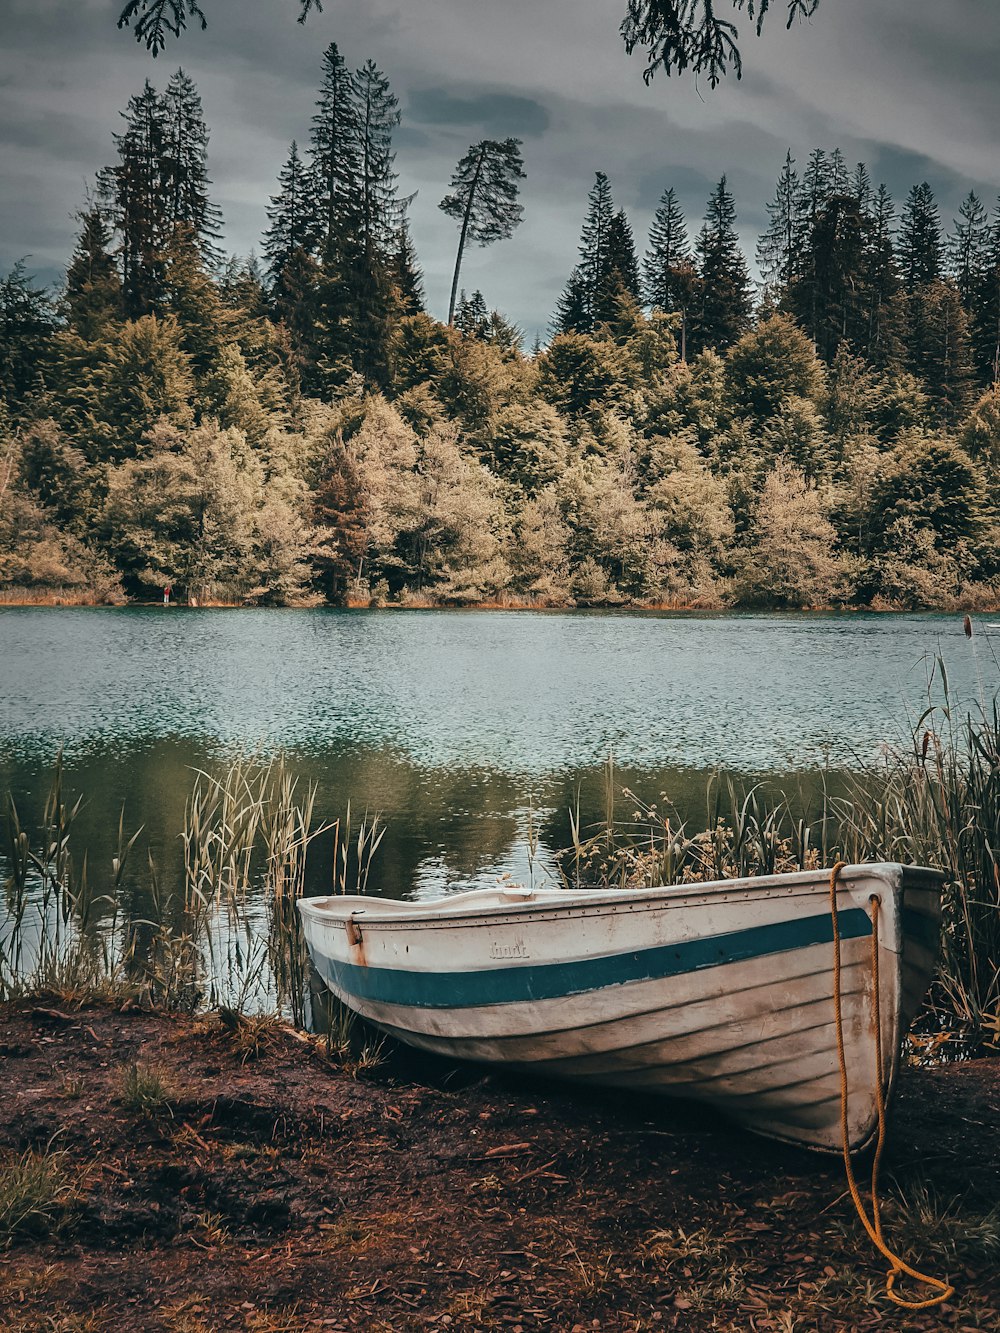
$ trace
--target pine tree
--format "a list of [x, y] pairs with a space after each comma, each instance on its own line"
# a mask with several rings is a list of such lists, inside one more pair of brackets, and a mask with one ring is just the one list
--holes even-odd
[[973, 398], [973, 373], [968, 318], [963, 308], [957, 288], [950, 282], [937, 280], [921, 284], [907, 298], [905, 341], [908, 368], [920, 379], [941, 423], [954, 426], [966, 413]]
[[613, 215], [608, 232], [607, 257], [604, 271], [598, 278], [593, 297], [593, 315], [596, 325], [611, 323], [617, 318], [623, 297], [637, 303], [640, 298], [639, 274], [632, 229], [624, 210], [619, 210]]
[[164, 292], [165, 252], [175, 228], [180, 227], [193, 237], [205, 261], [219, 257], [213, 243], [219, 233], [220, 214], [209, 200], [207, 166], [207, 133], [195, 84], [179, 69], [162, 98], [147, 79], [142, 92], [131, 98], [124, 114], [125, 132], [113, 136], [119, 160], [98, 175], [99, 198], [118, 233], [124, 312], [131, 319], [161, 308]]
[[751, 309], [751, 287], [746, 262], [741, 250], [735, 228], [736, 210], [724, 175], [708, 200], [704, 223], [697, 242], [698, 267], [700, 282], [699, 302], [692, 319], [692, 340], [696, 350], [713, 347], [720, 351], [736, 341], [749, 326]]
[[582, 332], [592, 327], [587, 286], [579, 268], [575, 268], [557, 302], [552, 321], [552, 332], [556, 334], [563, 333]]
[[164, 134], [162, 169], [165, 177], [166, 228], [170, 231], [179, 226], [189, 229], [205, 259], [210, 262], [219, 258], [218, 249], [213, 243], [220, 235], [221, 211], [210, 201], [207, 165], [208, 131], [204, 119], [201, 100], [194, 82], [179, 68], [169, 81], [163, 100]]
[[355, 77], [348, 70], [336, 44], [331, 42], [322, 57], [322, 78], [311, 129], [312, 172], [315, 182], [320, 258], [324, 265], [341, 263], [345, 237], [355, 234], [358, 228], [360, 161], [358, 93]]
[[402, 217], [402, 204], [397, 200], [392, 134], [400, 119], [398, 104], [383, 73], [369, 60], [355, 76], [354, 84], [357, 103], [357, 231], [355, 244], [349, 248], [344, 274], [349, 291], [354, 338], [354, 365], [367, 380], [380, 384], [386, 383], [390, 318], [392, 313], [391, 263], [394, 242]]
[[588, 197], [588, 208], [581, 234], [578, 270], [586, 291], [588, 328], [579, 331], [592, 332], [598, 321], [596, 306], [599, 292], [606, 282], [610, 266], [611, 234], [615, 212], [609, 179], [604, 172], [596, 172], [594, 185]]
[[763, 280], [768, 289], [776, 289], [779, 294], [785, 290], [791, 280], [799, 235], [798, 221], [800, 184], [791, 153], [788, 151], [776, 185], [774, 199], [766, 206], [770, 223], [757, 245], [757, 258]]
[[998, 199], [988, 223], [983, 249], [982, 271], [973, 301], [972, 320], [972, 335], [975, 361], [981, 378], [985, 383], [997, 383], [1000, 379], [1000, 199]]
[[943, 243], [938, 210], [930, 186], [925, 182], [911, 188], [902, 217], [897, 245], [897, 255], [904, 288], [909, 293], [922, 284], [937, 281], [941, 276], [943, 264]]
[[849, 192], [856, 200], [860, 209], [866, 214], [870, 212], [873, 202], [874, 193], [869, 172], [865, 163], [859, 162], [856, 167], [851, 180]]
[[835, 148], [831, 153], [828, 164], [829, 174], [829, 193], [836, 195], [847, 195], [851, 190], [851, 182], [844, 155], [840, 148]]
[[489, 314], [482, 292], [477, 290], [468, 298], [463, 289], [456, 309], [454, 325], [465, 337], [483, 339], [487, 330]]
[[15, 410], [34, 391], [44, 386], [45, 373], [53, 354], [52, 340], [55, 329], [54, 309], [47, 291], [36, 286], [27, 272], [23, 261], [19, 261], [0, 283], [0, 420], [4, 405]]
[[523, 207], [518, 200], [519, 182], [525, 177], [519, 139], [509, 138], [503, 141], [483, 140], [471, 146], [458, 164], [450, 182], [450, 193], [439, 204], [440, 210], [460, 222], [460, 234], [449, 304], [448, 323], [453, 323], [461, 264], [466, 243], [470, 239], [483, 247], [510, 237], [522, 219]]
[[690, 295], [690, 275], [693, 270], [691, 250], [684, 217], [674, 191], [671, 187], [663, 192], [650, 229], [648, 247], [642, 266], [644, 300], [651, 307], [669, 314], [683, 309]]
[[863, 286], [867, 221], [852, 193], [831, 193], [813, 219], [811, 229], [803, 236], [797, 262], [800, 272], [790, 283], [787, 300], [788, 308], [796, 314], [823, 359], [832, 361], [841, 342], [846, 340], [853, 345], [864, 339], [866, 325]]
[[289, 155], [278, 176], [279, 192], [271, 197], [270, 204], [266, 211], [270, 223], [264, 234], [263, 249], [269, 263], [269, 274], [277, 282], [285, 266], [297, 250], [309, 255], [315, 252], [319, 238], [315, 177], [300, 155], [297, 144], [293, 139], [290, 148]]
[[80, 213], [81, 231], [67, 273], [64, 300], [69, 326], [81, 337], [88, 341], [95, 339], [110, 321], [120, 317], [122, 300], [121, 283], [110, 249], [112, 238], [111, 230], [101, 208], [93, 205]]
[[395, 245], [390, 264], [390, 277], [394, 286], [396, 303], [399, 313], [405, 316], [425, 311], [425, 301], [422, 277], [404, 209], [395, 237]]
[[898, 337], [898, 294], [901, 286], [894, 249], [895, 210], [892, 198], [886, 186], [880, 183], [868, 211], [869, 223], [865, 255], [863, 284], [866, 314], [865, 332], [859, 347], [873, 364], [884, 368], [897, 362], [900, 352]]
[[123, 115], [126, 122], [125, 132], [113, 136], [119, 161], [99, 175], [99, 189], [113, 219], [120, 238], [119, 248], [125, 313], [130, 318], [139, 317], [157, 306], [163, 291], [163, 253], [168, 231], [167, 219], [169, 203], [168, 184], [163, 168], [167, 136], [167, 126], [163, 102], [148, 79], [141, 93], [132, 97]]
[[598, 172], [588, 198], [588, 207], [581, 234], [578, 263], [558, 303], [554, 323], [557, 331], [591, 333], [601, 324], [611, 323], [619, 316], [622, 299], [638, 302], [640, 295], [639, 275], [631, 227], [623, 210], [615, 210], [608, 178], [603, 172]]
[[949, 266], [949, 275], [955, 282], [967, 310], [971, 311], [974, 306], [976, 292], [980, 289], [984, 272], [989, 231], [988, 217], [985, 209], [974, 191], [970, 191], [960, 206], [959, 217], [953, 224], [953, 230], [947, 246]]

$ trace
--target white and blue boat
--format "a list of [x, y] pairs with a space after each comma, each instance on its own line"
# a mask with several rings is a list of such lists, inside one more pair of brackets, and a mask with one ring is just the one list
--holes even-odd
[[[701, 1101], [761, 1134], [822, 1149], [840, 1148], [840, 1076], [835, 1028], [832, 929], [828, 871], [816, 871], [651, 889], [573, 891], [500, 885], [422, 903], [340, 895], [299, 901], [309, 952], [326, 986], [352, 1010], [404, 1042], [439, 1054], [559, 1077]], [[888, 1098], [895, 1082], [902, 1042], [933, 977], [939, 936], [941, 876], [932, 870], [889, 864], [844, 867], [837, 888], [844, 1049], [849, 1080], [849, 1137], [852, 1150], [866, 1145], [876, 1129], [878, 1080]], [[883, 1069], [876, 1071], [872, 967], [872, 898], [878, 901], [879, 1000]]]

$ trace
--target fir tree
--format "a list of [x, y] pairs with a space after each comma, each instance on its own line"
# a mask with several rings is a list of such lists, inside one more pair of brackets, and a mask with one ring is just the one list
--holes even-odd
[[969, 408], [973, 397], [973, 374], [968, 318], [963, 308], [957, 288], [950, 282], [937, 280], [921, 284], [907, 298], [905, 341], [908, 368], [920, 379], [941, 423], [947, 425], [955, 425]]
[[53, 352], [52, 340], [55, 329], [54, 309], [48, 293], [35, 285], [27, 272], [24, 262], [20, 260], [0, 283], [0, 419], [4, 404], [16, 410], [30, 393], [44, 386], [45, 373]]
[[724, 175], [709, 199], [704, 223], [697, 242], [698, 267], [700, 286], [698, 306], [692, 317], [692, 337], [696, 350], [713, 347], [720, 350], [733, 344], [749, 326], [751, 307], [751, 293], [749, 275], [735, 229], [736, 210]]
[[350, 314], [354, 332], [354, 367], [369, 380], [379, 384], [386, 383], [390, 318], [392, 313], [391, 264], [394, 240], [402, 218], [402, 206], [397, 199], [392, 134], [400, 119], [398, 104], [383, 73], [369, 60], [355, 76], [357, 107], [357, 232], [355, 244], [348, 250], [345, 272], [352, 307]]
[[510, 237], [522, 219], [523, 207], [518, 200], [519, 182], [525, 178], [519, 139], [509, 138], [503, 141], [483, 140], [471, 146], [458, 164], [450, 182], [450, 193], [438, 205], [444, 213], [460, 222], [460, 234], [449, 304], [448, 323], [453, 323], [461, 264], [466, 243], [471, 239], [483, 247]]
[[988, 216], [983, 205], [974, 191], [970, 191], [960, 206], [959, 217], [953, 224], [953, 231], [948, 241], [949, 276], [953, 279], [967, 309], [971, 311], [975, 302], [975, 296], [981, 285], [985, 266], [989, 228]]
[[164, 176], [166, 214], [165, 222], [168, 233], [178, 226], [188, 229], [198, 245], [204, 258], [210, 261], [218, 259], [219, 253], [213, 243], [220, 235], [221, 211], [210, 201], [207, 165], [208, 132], [204, 119], [201, 101], [194, 82], [179, 68], [169, 81], [163, 98], [164, 134], [162, 168]]
[[776, 185], [774, 199], [766, 206], [770, 223], [757, 245], [757, 259], [766, 288], [783, 292], [791, 280], [799, 235], [798, 221], [800, 188], [798, 175], [794, 168], [794, 161], [789, 150]]
[[422, 277], [404, 209], [396, 232], [395, 245], [390, 264], [390, 276], [395, 289], [397, 308], [403, 316], [422, 312], [425, 308], [425, 301]]
[[1000, 379], [1000, 199], [998, 199], [988, 225], [983, 251], [982, 271], [973, 302], [972, 321], [972, 333], [975, 361], [981, 377], [986, 383], [997, 383]]
[[554, 323], [559, 332], [592, 332], [601, 324], [610, 323], [617, 318], [623, 297], [638, 301], [640, 292], [638, 270], [631, 227], [623, 210], [615, 210], [608, 178], [603, 172], [598, 172], [588, 198], [588, 207], [581, 234], [579, 261], [558, 304]]
[[912, 188], [902, 215], [897, 247], [897, 254], [902, 281], [905, 289], [908, 293], [923, 284], [937, 281], [941, 276], [943, 264], [943, 243], [938, 210], [930, 186], [925, 182]]
[[663, 192], [650, 229], [648, 247], [642, 266], [644, 300], [651, 307], [670, 314], [685, 307], [690, 295], [690, 276], [693, 270], [691, 250], [684, 217], [674, 191], [671, 187]]
[[289, 155], [278, 176], [279, 192], [271, 197], [270, 204], [266, 211], [270, 223], [264, 234], [263, 249], [269, 263], [269, 273], [274, 280], [279, 280], [281, 273], [297, 250], [309, 255], [315, 252], [319, 237], [315, 180], [313, 173], [301, 158], [297, 144], [293, 139], [290, 148]]
[[481, 291], [477, 290], [468, 298], [463, 290], [460, 295], [453, 324], [465, 337], [483, 339], [487, 330], [489, 313]]
[[321, 261], [326, 265], [341, 263], [345, 239], [358, 230], [360, 161], [358, 93], [355, 77], [348, 70], [336, 44], [331, 42], [322, 57], [322, 78], [310, 135]]
[[79, 336], [89, 341], [95, 339], [113, 319], [120, 317], [122, 298], [120, 278], [110, 249], [112, 238], [111, 230], [101, 209], [93, 204], [80, 214], [81, 230], [74, 253], [67, 271], [64, 301], [69, 325]]
[[123, 115], [126, 122], [125, 132], [113, 136], [118, 154], [118, 162], [100, 174], [99, 188], [112, 216], [120, 239], [119, 250], [125, 311], [128, 318], [136, 318], [156, 307], [163, 290], [163, 253], [168, 231], [169, 187], [163, 167], [167, 137], [166, 117], [162, 100], [147, 79], [141, 93], [132, 97]]
[[859, 347], [874, 365], [885, 367], [896, 362], [900, 352], [897, 334], [898, 294], [901, 286], [894, 252], [895, 207], [891, 196], [884, 183], [879, 185], [868, 211], [869, 223], [864, 261], [865, 333]]
[[640, 298], [639, 274], [632, 229], [624, 210], [619, 209], [613, 216], [608, 231], [607, 257], [604, 272], [598, 277], [593, 296], [593, 315], [596, 325], [611, 323], [617, 318], [623, 297], [637, 303]]

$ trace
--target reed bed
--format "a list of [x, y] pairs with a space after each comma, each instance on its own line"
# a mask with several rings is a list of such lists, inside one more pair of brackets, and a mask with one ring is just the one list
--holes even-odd
[[[705, 825], [693, 832], [669, 801], [647, 802], [628, 789], [615, 788], [613, 760], [606, 769], [606, 817], [585, 838], [581, 833], [579, 808], [570, 812], [571, 845], [559, 857], [559, 871], [566, 887], [649, 887], [764, 875], [828, 866], [840, 859], [855, 863], [889, 861], [930, 866], [946, 873], [941, 960], [924, 1019], [924, 1027], [957, 1037], [967, 1050], [999, 1050], [1000, 1042], [1000, 703], [957, 717], [951, 707], [942, 668], [943, 697], [916, 721], [910, 745], [850, 774], [825, 775], [819, 800], [775, 791], [764, 783], [747, 784], [721, 773], [708, 780]], [[628, 813], [619, 814], [623, 797]]]
[[[274, 1013], [327, 1031], [334, 1046], [347, 1048], [351, 1018], [310, 989], [308, 959], [295, 904], [305, 891], [309, 848], [324, 833], [333, 840], [333, 892], [365, 893], [385, 829], [377, 816], [353, 824], [350, 803], [343, 818], [326, 825], [315, 822], [316, 787], [301, 784], [283, 760], [239, 759], [218, 775], [194, 773], [182, 828], [183, 874], [174, 891], [164, 892], [153, 861], [148, 860], [149, 912], [125, 914], [123, 888], [141, 830], [128, 834], [120, 819], [115, 854], [99, 878], [75, 846], [74, 824], [82, 802], [67, 800], [61, 760], [57, 761], [40, 831], [33, 836], [23, 828], [13, 801], [8, 802], [6, 917], [0, 923], [0, 999], [43, 991], [124, 997], [187, 1010], [216, 1006], [237, 1013]], [[664, 797], [650, 803], [618, 784], [613, 760], [606, 767], [604, 811], [598, 826], [584, 831], [579, 806], [569, 812], [570, 844], [555, 860], [565, 886], [656, 886], [813, 869], [836, 861], [897, 861], [935, 866], [947, 874], [941, 964], [923, 1020], [924, 1032], [953, 1040], [951, 1049], [1000, 1049], [1000, 705], [957, 717], [950, 704], [942, 670], [943, 696], [916, 721], [910, 744], [851, 774], [824, 775], [818, 798], [717, 774], [708, 781], [704, 818], [693, 828]], [[528, 830], [532, 868], [540, 852], [533, 823]]]
[[[277, 1013], [302, 1026], [313, 1018], [306, 950], [295, 905], [305, 891], [308, 849], [321, 834], [333, 835], [334, 892], [364, 892], [384, 830], [376, 816], [353, 826], [350, 805], [341, 821], [315, 822], [316, 787], [301, 784], [283, 759], [238, 759], [218, 775], [195, 772], [182, 827], [183, 873], [175, 888], [167, 891], [147, 850], [148, 901], [143, 910], [125, 913], [123, 888], [141, 829], [128, 835], [120, 818], [116, 851], [97, 883], [85, 851], [77, 856], [74, 827], [83, 799], [67, 802], [61, 757], [55, 767], [40, 829], [33, 834], [23, 827], [14, 800], [8, 797], [8, 872], [5, 885], [5, 916], [0, 919], [0, 1001], [45, 992], [69, 999], [118, 998], [188, 1011], [212, 1007], [235, 1013]], [[334, 1016], [337, 1042], [343, 1039], [344, 1019]]]

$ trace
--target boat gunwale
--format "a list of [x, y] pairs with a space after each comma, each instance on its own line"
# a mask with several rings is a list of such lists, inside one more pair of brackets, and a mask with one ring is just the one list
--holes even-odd
[[[599, 916], [616, 914], [624, 908], [631, 912], [697, 905], [706, 906], [705, 898], [721, 904], [736, 898], [743, 901], [805, 897], [827, 892], [828, 870], [822, 869], [763, 876], [636, 889], [565, 890], [561, 889], [523, 890], [523, 900], [517, 901], [516, 891], [479, 889], [417, 902], [351, 895], [331, 895], [297, 900], [300, 914], [315, 924], [342, 925], [348, 917], [364, 915], [365, 932], [384, 928], [429, 929], [464, 928], [482, 922], [509, 924], [526, 920], [556, 920], [571, 915]], [[907, 887], [941, 890], [947, 876], [934, 868], [888, 862], [850, 864], [842, 870], [838, 881], [845, 889], [857, 879], [880, 879], [893, 893]], [[470, 900], [495, 893], [509, 895], [510, 901], [477, 905]], [[546, 896], [541, 900], [532, 896], [539, 891]]]

